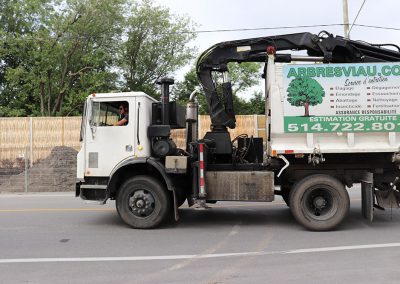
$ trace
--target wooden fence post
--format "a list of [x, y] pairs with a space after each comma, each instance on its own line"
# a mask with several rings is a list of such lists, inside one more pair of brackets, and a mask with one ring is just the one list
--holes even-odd
[[62, 129], [61, 133], [62, 137], [62, 146], [66, 145], [65, 144], [64, 137], [64, 131], [65, 133], [64, 126], [64, 117], [62, 117]]

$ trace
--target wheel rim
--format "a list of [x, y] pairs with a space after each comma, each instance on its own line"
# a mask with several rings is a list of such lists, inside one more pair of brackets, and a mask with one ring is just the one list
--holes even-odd
[[147, 190], [137, 190], [130, 196], [129, 201], [129, 208], [133, 215], [140, 218], [146, 218], [150, 216], [154, 211], [155, 207], [155, 199], [151, 192]]
[[302, 208], [305, 215], [310, 219], [321, 221], [325, 221], [333, 217], [337, 213], [339, 201], [335, 193], [334, 189], [328, 186], [324, 186], [318, 185], [310, 188], [306, 190], [302, 199]]

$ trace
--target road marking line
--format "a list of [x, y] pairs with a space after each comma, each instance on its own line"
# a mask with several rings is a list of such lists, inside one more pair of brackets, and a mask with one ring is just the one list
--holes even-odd
[[193, 255], [177, 255], [155, 256], [141, 256], [133, 257], [135, 256], [121, 257], [91, 257], [69, 258], [33, 258], [11, 259], [0, 259], [0, 264], [9, 263], [30, 263], [53, 262], [91, 262], [114, 261], [135, 261], [158, 260], [179, 260], [183, 259], [204, 258], [215, 258], [222, 257], [250, 255], [260, 253], [254, 252], [246, 252], [244, 253], [237, 253], [215, 254]]
[[[114, 209], [112, 208], [30, 208], [26, 209], [0, 209], [0, 213], [24, 212], [53, 212], [55, 211], [60, 212], [67, 211], [65, 212], [72, 211], [78, 211], [76, 212], [83, 211], [114, 211]], [[238, 205], [214, 206], [210, 208], [225, 208], [236, 207], [257, 206], [263, 206], [282, 205], [282, 204], [273, 203], [275, 204], [246, 204]], [[182, 207], [186, 209], [191, 209], [188, 207]]]
[[287, 251], [286, 254], [295, 254], [306, 253], [323, 252], [338, 251], [353, 250], [370, 249], [381, 248], [396, 247], [400, 247], [400, 243], [388, 243], [386, 244], [379, 244], [361, 245], [347, 246], [327, 247], [318, 248], [302, 249]]
[[286, 205], [286, 203], [282, 202], [270, 202], [268, 203], [264, 203], [250, 204], [252, 203], [246, 204], [228, 205], [213, 205], [209, 206], [212, 208], [223, 208], [236, 207], [259, 206], [271, 206], [282, 205]]
[[16, 194], [0, 193], [0, 199], [3, 198], [20, 198], [39, 197], [74, 197], [75, 199], [75, 192], [74, 192], [70, 194], [39, 194], [41, 193], [35, 194], [23, 194], [25, 193]]
[[[286, 205], [286, 203], [282, 201], [276, 201], [272, 202], [267, 202], [259, 203], [257, 202], [253, 203], [249, 202], [248, 204], [244, 204], [222, 205], [209, 205], [210, 208], [220, 208], [239, 207], [244, 207], [259, 206], [257, 207], [264, 206], [273, 206], [282, 205]], [[351, 199], [351, 202], [356, 202], [361, 201], [361, 199]], [[181, 207], [184, 208], [190, 208], [188, 207]]]
[[0, 213], [20, 212], [51, 212], [58, 211], [56, 212], [69, 211], [114, 211], [114, 209], [110, 208], [32, 208], [30, 209], [0, 209]]
[[218, 242], [213, 246], [199, 253], [198, 253], [196, 258], [187, 259], [180, 263], [178, 263], [162, 271], [162, 272], [167, 271], [172, 271], [183, 268], [192, 263], [203, 255], [210, 255], [214, 253], [228, 242], [230, 239], [232, 237], [239, 233], [240, 228], [240, 224], [237, 224], [233, 226], [231, 230], [222, 240]]
[[[230, 260], [226, 266], [216, 272], [206, 279], [203, 283], [220, 283], [229, 282], [229, 279], [244, 267], [250, 266], [257, 259], [257, 255], [250, 255]], [[271, 242], [274, 236], [271, 230], [265, 229], [263, 235], [259, 235], [259, 242], [255, 245], [254, 249], [259, 252], [262, 252]]]
[[[84, 211], [116, 211], [112, 208], [30, 208], [26, 209], [0, 209], [0, 213], [26, 212], [53, 212], [55, 211], [60, 212], [77, 211], [75, 212]], [[253, 207], [255, 206], [260, 207], [265, 206], [263, 207], [273, 206], [284, 205], [287, 203], [281, 202], [272, 202], [274, 203], [242, 204], [222, 205], [218, 205], [210, 206], [211, 210], [213, 208], [221, 208], [242, 207]], [[191, 209], [190, 207], [184, 206], [183, 205], [182, 209]], [[361, 201], [361, 199], [354, 199], [356, 200], [351, 200], [354, 201]]]
[[314, 253], [325, 252], [340, 251], [357, 250], [381, 248], [400, 247], [400, 243], [387, 243], [385, 244], [373, 244], [365, 245], [343, 246], [316, 248], [290, 250], [286, 251], [270, 251], [252, 252], [230, 253], [208, 254], [194, 255], [196, 254], [188, 255], [175, 255], [153, 256], [137, 256], [115, 257], [87, 257], [65, 258], [27, 258], [5, 259], [0, 259], [0, 264], [23, 263], [33, 263], [56, 262], [94, 262], [117, 261], [137, 261], [160, 260], [171, 260], [194, 259], [205, 259], [212, 258], [233, 257], [250, 256], [273, 255], [284, 255], [291, 254]]

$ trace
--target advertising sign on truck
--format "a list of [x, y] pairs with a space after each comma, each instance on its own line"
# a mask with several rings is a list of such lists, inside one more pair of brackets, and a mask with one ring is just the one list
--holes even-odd
[[284, 122], [285, 132], [292, 133], [331, 132], [400, 132], [400, 65], [396, 63], [387, 63], [335, 64], [301, 65], [286, 65], [283, 71], [284, 109]]

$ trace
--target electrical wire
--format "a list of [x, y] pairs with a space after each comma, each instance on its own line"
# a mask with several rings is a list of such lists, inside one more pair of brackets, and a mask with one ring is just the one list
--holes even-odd
[[338, 26], [342, 26], [345, 24], [318, 24], [314, 25], [307, 25], [291, 26], [271, 27], [248, 28], [229, 29], [225, 29], [205, 30], [200, 30], [193, 32], [196, 33], [211, 33], [228, 32], [247, 31], [271, 30], [282, 29], [287, 29], [304, 28], [321, 27]]
[[352, 29], [362, 9], [363, 8], [366, 1], [367, 0], [364, 0], [359, 10], [358, 11], [358, 12], [354, 20], [352, 25], [351, 26], [349, 30], [348, 35], [350, 35]]
[[[345, 24], [338, 23], [340, 24], [324, 24], [306, 25], [290, 26], [268, 27], [245, 28], [227, 29], [202, 30], [182, 32], [176, 33], [174, 34], [188, 34], [219, 33], [229, 32], [252, 31], [270, 30], [285, 29], [307, 28], [322, 27], [342, 26]], [[55, 40], [59, 38], [57, 37], [51, 36], [46, 38], [40, 37], [32, 37], [14, 38], [20, 40], [35, 40], [42, 41]], [[63, 38], [72, 39], [102, 39], [106, 37], [102, 36], [66, 36]], [[172, 34], [170, 33], [160, 33], [163, 34]], [[118, 39], [116, 38], [111, 38], [112, 39]]]
[[391, 30], [400, 31], [400, 28], [390, 27], [379, 26], [371, 25], [358, 24], [354, 24], [354, 26], [359, 27], [371, 28], [378, 29]]
[[[292, 26], [270, 27], [250, 28], [228, 29], [202, 30], [190, 32], [186, 32], [174, 33], [175, 34], [187, 34], [194, 33], [198, 34], [207, 33], [221, 33], [228, 32], [251, 31], [271, 30], [286, 29], [310, 28], [321, 27], [328, 27], [339, 26], [343, 26], [346, 24], [318, 24], [316, 25], [306, 25]], [[361, 24], [355, 24], [355, 23], [351, 26], [359, 27], [375, 29], [389, 30], [400, 31], [400, 28], [392, 27], [381, 26]], [[56, 37], [49, 37], [45, 38], [39, 37], [22, 37], [20, 38], [14, 38], [14, 40], [19, 40], [23, 41], [25, 40], [30, 41], [28, 40], [35, 41], [49, 41], [56, 40]], [[63, 38], [70, 39], [112, 39], [116, 40], [119, 38], [113, 38], [101, 36], [67, 36]], [[6, 40], [4, 36], [0, 37], [0, 41], [2, 39]], [[167, 35], [172, 33], [162, 33]]]

